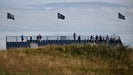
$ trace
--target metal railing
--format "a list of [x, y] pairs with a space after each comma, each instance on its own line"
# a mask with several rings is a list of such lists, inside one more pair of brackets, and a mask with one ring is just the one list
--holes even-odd
[[[91, 35], [89, 36], [80, 36], [80, 41], [81, 40], [89, 40], [93, 41], [98, 40], [121, 40], [119, 36], [117, 35], [118, 36], [114, 35], [111, 35], [107, 37], [108, 36], [100, 36], [102, 35], [99, 36], [95, 35], [97, 36], [93, 35], [94, 36]], [[21, 42], [21, 41], [25, 42], [29, 40], [34, 40], [38, 40], [37, 38], [37, 36], [23, 36], [23, 41], [21, 36], [6, 36], [6, 42]], [[41, 40], [74, 40], [74, 37], [72, 36], [41, 36], [41, 39], [38, 39]], [[76, 36], [76, 39], [77, 41], [79, 36]], [[97, 37], [97, 38], [96, 39], [96, 37]], [[31, 39], [31, 38], [32, 38], [33, 39]]]
[[[72, 36], [57, 36], [59, 37], [55, 36], [41, 36], [41, 39], [40, 40], [74, 40], [74, 37]], [[22, 42], [21, 36], [6, 36], [6, 42]], [[38, 40], [37, 37], [37, 36], [23, 36], [23, 40], [24, 38], [23, 42], [25, 42], [29, 40], [34, 40]], [[89, 36], [81, 36], [81, 38], [80, 36], [81, 40], [89, 40]], [[78, 36], [76, 36], [76, 40], [78, 40]], [[30, 38], [32, 37], [32, 39]]]
[[[23, 36], [23, 40], [22, 41], [22, 36], [7, 36], [6, 39], [6, 47], [7, 49], [14, 48], [29, 47], [33, 48], [32, 47], [31, 43], [32, 44], [36, 44], [38, 46], [43, 46], [48, 44], [51, 45], [56, 44], [60, 45], [67, 44], [74, 44], [72, 43], [77, 44], [87, 44], [85, 43], [92, 44], [104, 44], [114, 46], [118, 45], [122, 45], [122, 43], [120, 39], [120, 37], [116, 37], [110, 36], [108, 38], [103, 36], [80, 36], [80, 40], [78, 35], [76, 38], [76, 39], [75, 41], [73, 36], [57, 36], [59, 37], [55, 36], [41, 36], [41, 39], [40, 37], [38, 38], [37, 36]], [[32, 39], [30, 38], [32, 37]]]

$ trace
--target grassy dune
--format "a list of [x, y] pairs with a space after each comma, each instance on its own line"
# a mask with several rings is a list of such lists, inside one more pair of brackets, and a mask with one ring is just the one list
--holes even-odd
[[119, 47], [114, 47], [99, 45], [101, 46], [93, 45], [94, 46], [88, 45], [66, 45], [60, 46], [54, 45], [52, 46], [46, 46], [35, 49], [28, 48], [20, 49], [16, 49], [4, 51], [0, 51], [0, 75], [133, 75], [133, 53], [133, 49], [127, 47], [117, 46]]

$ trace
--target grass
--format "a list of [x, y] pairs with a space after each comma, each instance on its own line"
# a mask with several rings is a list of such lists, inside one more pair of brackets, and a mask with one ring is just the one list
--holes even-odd
[[101, 45], [87, 45], [89, 44], [83, 45], [76, 45], [72, 44], [74, 45], [53, 45], [51, 46], [49, 45], [35, 49], [27, 48], [15, 49], [3, 51], [0, 51], [0, 75], [54, 75], [52, 74], [57, 75], [133, 75], [132, 70], [133, 72], [133, 49], [131, 48], [120, 46], [113, 47]]

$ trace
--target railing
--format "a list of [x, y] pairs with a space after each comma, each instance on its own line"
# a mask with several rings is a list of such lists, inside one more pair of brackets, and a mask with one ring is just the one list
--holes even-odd
[[[41, 39], [39, 40], [74, 40], [73, 36], [57, 36], [59, 37], [55, 36], [41, 36]], [[21, 36], [7, 36], [6, 38], [6, 42], [22, 42]], [[27, 42], [25, 41], [31, 40], [31, 37], [32, 37], [32, 40], [37, 40], [37, 36], [28, 36], [23, 36], [24, 39], [23, 42]], [[89, 36], [81, 36], [81, 40], [88, 40], [89, 38]], [[76, 40], [78, 40], [78, 36], [77, 35]]]
[[[80, 36], [80, 38], [79, 40], [79, 36], [75, 37], [76, 38], [75, 41], [73, 36], [57, 36], [59, 37], [55, 36], [41, 36], [41, 38], [36, 36], [22, 36], [24, 37], [20, 36], [7, 36], [6, 39], [6, 47], [7, 49], [14, 48], [30, 47], [32, 48], [34, 47], [33, 45], [37, 46], [35, 47], [47, 45], [49, 44], [50, 45], [56, 44], [60, 45], [67, 44], [74, 44], [72, 43], [77, 44], [83, 44], [87, 43], [92, 44], [105, 44], [113, 46], [120, 45], [122, 45], [122, 43], [119, 36], [105, 36], [107, 37], [103, 36]], [[23, 41], [22, 39], [23, 37]]]
[[[121, 40], [119, 36], [113, 35], [108, 36], [104, 36], [98, 35], [100, 36], [95, 35], [97, 36], [93, 35], [94, 36], [91, 35], [89, 36], [80, 36], [80, 41], [81, 40], [85, 40], [96, 41], [101, 40], [99, 41], [110, 40]], [[21, 41], [26, 42], [30, 40], [37, 40], [38, 40], [37, 38], [37, 36], [23, 36], [23, 41], [21, 36], [7, 36], [6, 38], [6, 42], [23, 42]], [[41, 40], [74, 40], [74, 37], [72, 36], [41, 36], [41, 39], [38, 39]], [[76, 40], [79, 40], [78, 37], [79, 39], [79, 36], [76, 36]], [[32, 38], [33, 39], [31, 39], [31, 38]]]

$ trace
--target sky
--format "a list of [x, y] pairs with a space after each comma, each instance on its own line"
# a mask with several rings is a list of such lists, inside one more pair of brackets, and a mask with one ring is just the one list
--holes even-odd
[[[132, 44], [133, 47], [133, 41], [130, 41], [133, 35], [133, 9], [133, 0], [0, 0], [0, 29], [1, 35], [6, 33], [3, 33], [7, 30], [8, 35], [18, 36], [22, 34], [27, 35], [35, 35], [39, 34], [39, 32], [49, 32], [49, 34], [44, 34], [42, 33], [42, 35], [56, 35], [57, 29], [57, 24], [58, 26], [59, 35], [72, 35], [73, 31], [80, 35], [100, 34], [110, 34], [108, 35], [117, 34], [123, 37], [122, 38], [122, 39], [128, 41], [127, 45], [128, 44]], [[7, 19], [6, 16], [7, 16], [7, 12], [13, 13], [15, 17], [15, 21]], [[57, 12], [59, 12], [64, 15], [66, 16], [65, 20], [61, 20], [57, 19]], [[118, 12], [119, 12], [125, 16], [126, 20], [118, 19]], [[35, 32], [33, 33], [31, 34], [31, 32]]]

